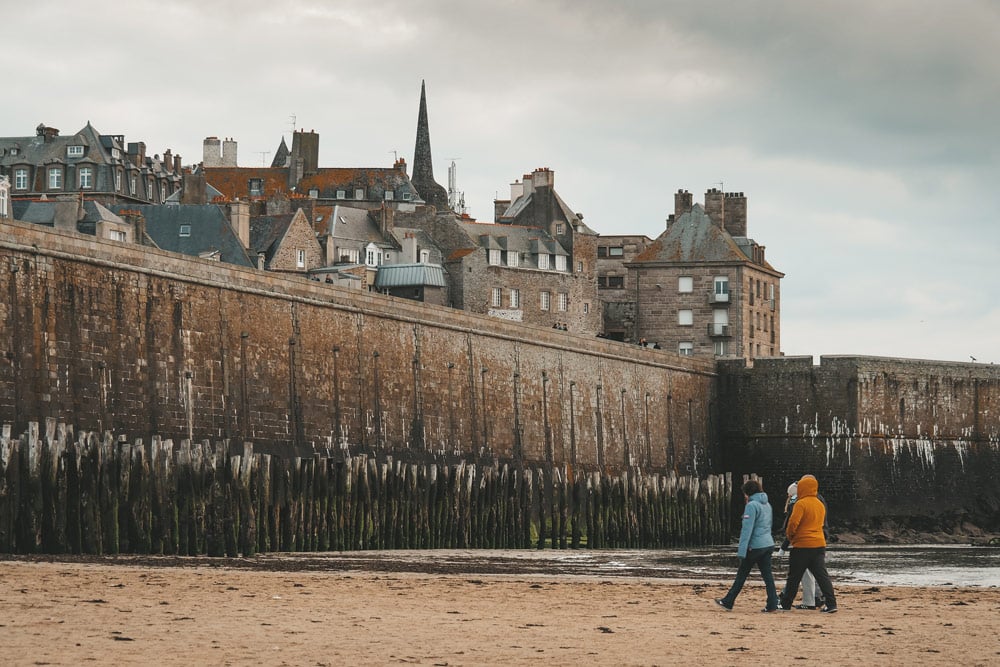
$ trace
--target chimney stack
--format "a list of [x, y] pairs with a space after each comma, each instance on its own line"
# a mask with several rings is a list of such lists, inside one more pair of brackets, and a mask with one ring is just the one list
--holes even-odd
[[673, 218], [675, 219], [692, 210], [693, 204], [693, 196], [686, 190], [680, 189], [674, 194], [675, 202], [675, 208]]
[[724, 215], [724, 227], [729, 234], [734, 237], [747, 237], [747, 199], [743, 192], [725, 194]]
[[716, 188], [711, 188], [705, 192], [705, 211], [714, 223], [718, 226], [724, 228], [725, 214], [725, 196], [723, 192]]

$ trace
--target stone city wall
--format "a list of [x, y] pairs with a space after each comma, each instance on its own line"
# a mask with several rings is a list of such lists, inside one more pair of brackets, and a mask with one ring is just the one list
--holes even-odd
[[14, 434], [24, 432], [29, 422], [52, 418], [69, 423], [78, 431], [109, 431], [129, 437], [250, 441], [260, 452], [303, 453], [334, 443], [376, 451], [422, 451], [573, 464], [585, 468], [618, 468], [627, 463], [704, 475], [713, 467], [715, 363], [550, 329], [513, 324], [449, 309], [168, 253], [20, 223], [0, 225], [0, 321], [0, 423], [11, 424]]

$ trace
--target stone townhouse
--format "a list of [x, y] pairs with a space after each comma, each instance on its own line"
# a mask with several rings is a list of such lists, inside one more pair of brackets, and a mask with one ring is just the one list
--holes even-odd
[[635, 334], [636, 305], [627, 270], [626, 265], [653, 243], [651, 238], [643, 235], [601, 235], [597, 241], [596, 263], [598, 294], [602, 312], [604, 333], [607, 338], [620, 341], [634, 341], [639, 339]]
[[0, 138], [0, 173], [11, 179], [11, 198], [16, 199], [34, 199], [77, 193], [107, 206], [120, 203], [148, 204], [164, 202], [181, 187], [181, 158], [168, 150], [162, 155], [147, 155], [145, 142], [126, 142], [123, 135], [102, 135], [88, 122], [86, 126], [71, 136], [61, 136], [58, 129], [39, 124], [34, 136]]
[[626, 265], [630, 289], [635, 295], [635, 337], [657, 342], [664, 348], [685, 355], [725, 357], [730, 356], [761, 357], [780, 356], [780, 281], [784, 274], [776, 270], [765, 258], [765, 248], [747, 236], [747, 200], [743, 193], [727, 193], [711, 188], [705, 194], [705, 205], [693, 204], [691, 194], [681, 189], [675, 196], [675, 212], [668, 220], [668, 227], [653, 243]]
[[8, 177], [0, 174], [0, 220], [8, 219], [12, 218], [10, 202], [10, 182]]
[[273, 216], [254, 216], [250, 218], [250, 250], [258, 259], [258, 268], [284, 273], [298, 274], [306, 276], [313, 270], [321, 267], [325, 264], [322, 250], [311, 224], [300, 208], [293, 213]]

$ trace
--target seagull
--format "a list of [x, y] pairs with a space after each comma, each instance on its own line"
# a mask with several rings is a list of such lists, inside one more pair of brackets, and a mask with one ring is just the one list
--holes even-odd
[[972, 362], [976, 362], [977, 360], [974, 356], [970, 355], [970, 358]]

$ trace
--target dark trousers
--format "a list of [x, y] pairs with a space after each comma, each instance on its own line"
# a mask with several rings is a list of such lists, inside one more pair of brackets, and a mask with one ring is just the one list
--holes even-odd
[[825, 566], [825, 547], [809, 548], [793, 547], [789, 553], [789, 568], [787, 581], [781, 596], [781, 605], [785, 608], [790, 608], [797, 594], [802, 577], [806, 570], [812, 573], [818, 586], [822, 592], [826, 606], [834, 609], [837, 605], [831, 580]]
[[730, 589], [722, 600], [727, 607], [732, 607], [737, 597], [741, 591], [750, 572], [754, 566], [758, 568], [765, 584], [767, 596], [766, 609], [776, 609], [779, 602], [773, 575], [771, 559], [773, 547], [762, 548], [749, 550], [746, 558], [741, 559], [735, 579]]

